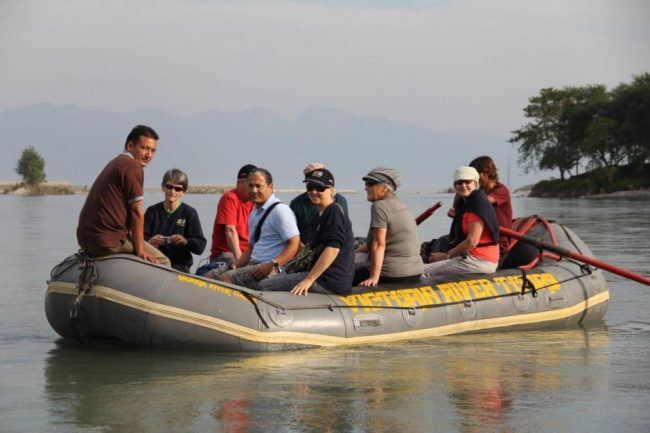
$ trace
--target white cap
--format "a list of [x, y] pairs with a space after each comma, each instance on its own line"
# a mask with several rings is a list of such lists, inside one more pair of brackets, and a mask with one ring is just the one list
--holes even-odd
[[454, 175], [454, 182], [461, 180], [470, 180], [474, 181], [478, 184], [480, 176], [476, 169], [470, 166], [460, 166], [455, 170]]

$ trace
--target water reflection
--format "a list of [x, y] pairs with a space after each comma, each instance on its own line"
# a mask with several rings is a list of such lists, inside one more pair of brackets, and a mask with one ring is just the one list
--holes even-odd
[[[548, 431], [548, 417], [538, 415], [574, 402], [587, 394], [608, 388], [609, 336], [604, 325], [594, 328], [547, 332], [503, 333], [448, 337], [439, 340], [390, 346], [347, 349], [326, 349], [258, 355], [100, 350], [60, 344], [48, 354], [45, 366], [45, 393], [54, 423], [114, 431], [136, 431], [294, 432], [428, 432], [433, 430], [466, 432], [485, 431], [514, 431], [524, 422], [532, 429], [538, 423]], [[571, 413], [556, 419], [564, 429], [571, 423]]]

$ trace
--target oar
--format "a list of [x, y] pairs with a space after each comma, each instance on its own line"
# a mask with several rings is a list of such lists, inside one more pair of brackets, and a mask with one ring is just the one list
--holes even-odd
[[415, 218], [416, 225], [418, 225], [431, 216], [436, 210], [442, 206], [442, 202], [439, 201], [431, 207], [426, 210], [419, 215], [419, 216]]
[[569, 257], [576, 260], [633, 280], [650, 286], [650, 279], [626, 269], [615, 266], [592, 257], [588, 256], [550, 244], [539, 239], [534, 238], [500, 226], [500, 232], [508, 236], [530, 244], [540, 249], [544, 249], [565, 257]]

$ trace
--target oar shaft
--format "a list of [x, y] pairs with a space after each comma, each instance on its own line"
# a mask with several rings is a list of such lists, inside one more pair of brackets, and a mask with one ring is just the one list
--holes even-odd
[[422, 213], [415, 219], [416, 225], [418, 225], [432, 215], [436, 210], [442, 206], [442, 202], [439, 201], [431, 207]]
[[520, 240], [535, 246], [538, 248], [550, 251], [562, 256], [565, 256], [602, 269], [650, 286], [650, 279], [626, 269], [613, 265], [592, 257], [588, 256], [563, 248], [545, 242], [540, 239], [536, 239], [504, 227], [500, 227], [500, 232], [509, 236]]

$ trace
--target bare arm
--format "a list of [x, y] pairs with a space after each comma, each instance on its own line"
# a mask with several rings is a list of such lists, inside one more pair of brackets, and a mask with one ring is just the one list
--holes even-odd
[[249, 263], [253, 248], [253, 245], [249, 245], [249, 246], [245, 252], [241, 254], [241, 255], [235, 262], [233, 266], [233, 269], [247, 265]]
[[386, 239], [387, 229], [381, 228], [373, 228], [372, 242], [370, 246], [370, 277], [359, 284], [362, 286], [374, 286], [378, 284], [385, 253], [386, 245]]
[[[297, 254], [300, 242], [300, 236], [294, 236], [287, 241], [287, 244], [283, 250], [274, 260], [281, 266], [293, 258]], [[274, 266], [272, 262], [258, 264], [252, 275], [258, 280], [265, 278], [270, 274]]]
[[449, 258], [455, 257], [470, 251], [474, 248], [479, 244], [480, 238], [485, 226], [482, 220], [480, 221], [474, 221], [469, 223], [468, 228], [468, 233], [466, 238], [447, 253]]
[[239, 259], [241, 257], [242, 253], [239, 240], [239, 236], [234, 225], [227, 224], [224, 226], [225, 230], [225, 238], [228, 246], [230, 250], [234, 256], [235, 260]]
[[331, 247], [327, 246], [323, 251], [314, 265], [306, 277], [295, 286], [290, 292], [296, 295], [306, 295], [310, 287], [334, 261], [340, 252], [340, 248]]

